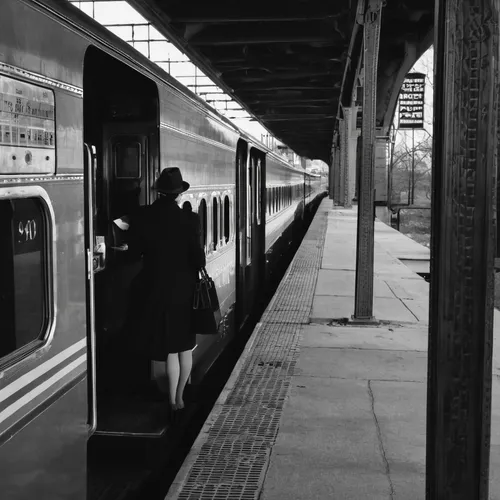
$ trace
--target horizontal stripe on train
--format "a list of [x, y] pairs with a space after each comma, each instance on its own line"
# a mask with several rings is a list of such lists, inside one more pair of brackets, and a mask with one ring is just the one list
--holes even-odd
[[0, 389], [0, 403], [4, 401], [11, 396], [22, 389], [36, 379], [40, 377], [55, 367], [62, 363], [74, 354], [82, 349], [86, 348], [87, 340], [84, 338], [57, 354], [20, 377], [14, 380], [4, 388]]
[[55, 384], [60, 380], [80, 366], [82, 363], [86, 363], [87, 358], [86, 354], [84, 354], [57, 372], [47, 380], [38, 385], [4, 410], [0, 412], [0, 423], [1, 423], [32, 401], [38, 396]]

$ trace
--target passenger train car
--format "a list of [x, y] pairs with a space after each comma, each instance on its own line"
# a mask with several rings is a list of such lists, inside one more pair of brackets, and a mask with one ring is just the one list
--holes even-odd
[[138, 396], [150, 377], [150, 362], [137, 346], [143, 333], [132, 318], [142, 262], [125, 251], [124, 235], [113, 221], [154, 200], [153, 184], [163, 167], [178, 166], [192, 187], [179, 200], [200, 214], [208, 271], [216, 283], [223, 317], [217, 337], [199, 337], [194, 353], [193, 381], [200, 379], [248, 317], [272, 263], [281, 236], [327, 189], [321, 178], [295, 168], [237, 128], [151, 62], [69, 4], [54, 0], [1, 0], [0, 27], [0, 498], [85, 499], [88, 441], [100, 436], [162, 435], [167, 424], [151, 420], [149, 401]]

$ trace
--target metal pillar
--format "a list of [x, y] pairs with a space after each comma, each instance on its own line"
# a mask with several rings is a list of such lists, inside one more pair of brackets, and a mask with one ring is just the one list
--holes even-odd
[[357, 148], [359, 131], [356, 127], [357, 107], [352, 107], [351, 109], [349, 129], [350, 130], [349, 143], [349, 165], [348, 194], [349, 206], [352, 206], [352, 201], [355, 197], [356, 189], [357, 165]]
[[348, 208], [352, 207], [352, 195], [350, 198], [350, 191], [349, 187], [351, 182], [351, 146], [350, 148], [352, 133], [351, 128], [351, 122], [352, 110], [349, 108], [344, 108], [344, 139], [342, 146], [344, 149], [343, 155], [344, 161], [344, 182], [343, 187], [344, 207]]
[[331, 154], [331, 162], [329, 166], [329, 186], [328, 191], [329, 195], [329, 199], [333, 200], [334, 198], [334, 186], [335, 164], [335, 159], [337, 152], [335, 147], [332, 147]]
[[340, 172], [339, 187], [338, 200], [340, 205], [345, 206], [345, 189], [347, 170], [347, 128], [346, 123], [347, 121], [344, 112], [344, 117], [339, 120], [340, 142], [340, 159]]
[[493, 302], [493, 265], [496, 229], [495, 210], [497, 130], [499, 0], [438, 0], [436, 7], [436, 80], [434, 86], [434, 131], [430, 314], [428, 365], [426, 500], [488, 500], [491, 405]]
[[334, 204], [339, 205], [340, 179], [340, 150], [337, 146], [335, 149], [334, 164], [333, 166], [334, 170]]
[[363, 109], [362, 124], [362, 165], [360, 171], [358, 201], [358, 225], [356, 259], [355, 305], [353, 319], [360, 321], [373, 321], [373, 272], [374, 250], [374, 152], [375, 130], [376, 92], [378, 57], [382, 8], [382, 0], [369, 0], [364, 22], [364, 37], [363, 41], [364, 61]]
[[334, 153], [332, 149], [332, 158], [329, 166], [328, 167], [328, 193], [329, 199], [333, 200], [333, 167], [334, 161], [333, 157]]

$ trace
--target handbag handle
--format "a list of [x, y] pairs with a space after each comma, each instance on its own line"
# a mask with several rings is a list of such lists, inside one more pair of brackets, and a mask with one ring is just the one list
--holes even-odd
[[201, 275], [202, 279], [209, 279], [209, 276], [207, 272], [205, 267], [202, 267], [199, 271], [199, 272]]

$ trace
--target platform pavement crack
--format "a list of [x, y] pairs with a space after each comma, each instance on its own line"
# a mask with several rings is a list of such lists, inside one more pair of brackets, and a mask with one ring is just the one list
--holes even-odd
[[420, 322], [420, 320], [413, 312], [403, 300], [399, 297], [398, 297], [393, 289], [387, 281], [384, 281], [391, 291], [395, 296], [403, 305], [415, 318], [418, 321], [416, 322]]
[[385, 468], [385, 472], [389, 484], [390, 492], [390, 500], [393, 500], [395, 493], [393, 484], [391, 479], [390, 472], [390, 466], [388, 461], [383, 443], [381, 429], [375, 411], [375, 403], [373, 391], [371, 385], [371, 380], [368, 380], [367, 386], [370, 399], [372, 413], [374, 420], [376, 428], [378, 442]]

